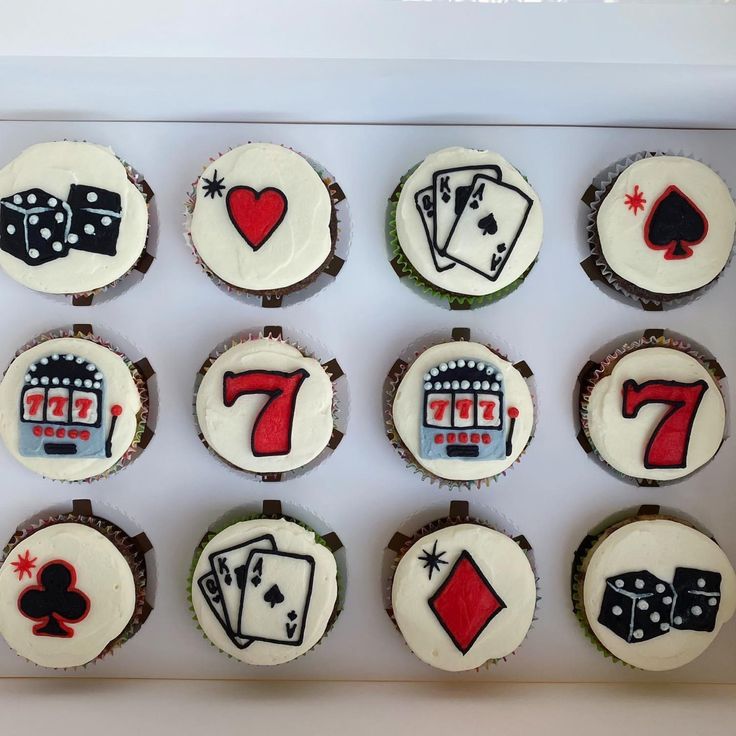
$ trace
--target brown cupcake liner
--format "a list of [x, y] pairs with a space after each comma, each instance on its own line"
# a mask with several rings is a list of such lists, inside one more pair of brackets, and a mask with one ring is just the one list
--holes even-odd
[[[397, 631], [401, 634], [392, 606], [392, 591], [395, 572], [401, 560], [410, 549], [423, 538], [432, 533], [461, 524], [472, 524], [485, 527], [503, 534], [516, 542], [524, 552], [534, 573], [537, 592], [535, 609], [532, 621], [524, 641], [514, 651], [502, 658], [487, 660], [482, 666], [474, 668], [477, 673], [482, 669], [486, 670], [502, 661], [504, 662], [518, 653], [538, 620], [538, 612], [541, 599], [539, 580], [537, 573], [533, 548], [524, 535], [518, 532], [507, 517], [495, 511], [491, 513], [493, 520], [471, 516], [469, 502], [457, 500], [450, 502], [448, 515], [422, 524], [420, 528], [407, 536], [399, 530], [393, 535], [386, 546], [386, 554], [389, 559], [383, 574], [384, 581], [382, 586], [383, 590], [385, 611]], [[413, 517], [404, 521], [401, 526], [405, 527], [416, 523]], [[402, 634], [403, 644], [409, 648]]]
[[[706, 353], [705, 349], [682, 336], [668, 330], [658, 329], [650, 329], [608, 353], [602, 360], [590, 359], [577, 377], [577, 399], [578, 409], [576, 413], [579, 426], [577, 438], [578, 442], [586, 453], [593, 456], [602, 467], [620, 479], [635, 483], [640, 486], [652, 487], [667, 486], [692, 477], [712, 462], [728, 438], [729, 414], [728, 389], [725, 372], [714, 357]], [[632, 352], [651, 347], [665, 347], [681, 351], [696, 359], [709, 373], [717, 384], [726, 408], [726, 420], [723, 439], [717, 452], [708, 462], [680, 478], [664, 481], [659, 481], [633, 477], [621, 472], [606, 462], [595, 447], [589, 430], [588, 405], [593, 388], [601, 378], [610, 375], [619, 359]]]
[[506, 354], [496, 347], [482, 335], [472, 338], [470, 328], [453, 328], [449, 340], [446, 332], [434, 332], [415, 341], [402, 352], [390, 369], [384, 381], [382, 398], [383, 402], [384, 430], [388, 439], [408, 468], [425, 480], [440, 487], [452, 491], [480, 489], [505, 476], [518, 464], [527, 451], [535, 435], [539, 417], [538, 402], [536, 394], [533, 371], [524, 360], [512, 364], [524, 377], [531, 394], [534, 413], [532, 432], [523, 450], [509, 467], [493, 476], [471, 480], [460, 480], [444, 478], [428, 471], [411, 452], [401, 438], [393, 420], [393, 402], [397, 391], [409, 368], [416, 358], [431, 347], [451, 341], [471, 341], [481, 343], [500, 359], [510, 362]]
[[[291, 147], [283, 146], [304, 158], [319, 175], [331, 198], [332, 211], [329, 226], [332, 243], [330, 252], [324, 262], [311, 274], [297, 283], [284, 288], [267, 290], [250, 290], [232, 284], [213, 272], [199, 254], [191, 234], [191, 225], [196, 199], [196, 189], [201, 174], [194, 181], [185, 201], [184, 218], [184, 234], [197, 263], [218, 288], [248, 304], [257, 305], [268, 308], [279, 308], [309, 299], [320, 291], [338, 275], [348, 256], [351, 239], [351, 222], [348, 201], [341, 187], [332, 174], [319, 163]], [[212, 163], [235, 147], [229, 147], [226, 151], [209, 158], [208, 162], [202, 167], [202, 173]]]
[[108, 477], [131, 464], [149, 444], [154, 435], [155, 424], [151, 404], [151, 379], [155, 376], [155, 372], [147, 358], [144, 357], [133, 363], [127, 355], [105, 339], [95, 334], [91, 324], [75, 324], [70, 328], [63, 328], [43, 333], [32, 339], [16, 351], [11, 363], [26, 351], [52, 339], [65, 338], [77, 338], [89, 340], [108, 349], [124, 361], [133, 378], [139, 393], [142, 406], [138, 413], [136, 431], [129, 447], [115, 464], [103, 472], [85, 479], [77, 480], [49, 479], [63, 483], [88, 483]]
[[725, 265], [720, 274], [707, 284], [691, 291], [672, 294], [660, 294], [640, 287], [622, 278], [612, 270], [604, 256], [597, 227], [597, 217], [599, 208], [621, 173], [634, 163], [643, 159], [659, 156], [677, 156], [689, 158], [716, 170], [700, 158], [682, 152], [660, 151], [642, 151], [614, 162], [596, 176], [591, 185], [582, 196], [583, 203], [589, 208], [586, 227], [587, 239], [591, 255], [580, 264], [590, 279], [611, 288], [626, 299], [637, 303], [646, 311], [662, 311], [692, 303], [712, 288], [733, 259], [733, 248]]
[[136, 592], [135, 608], [131, 618], [121, 633], [116, 637], [91, 661], [79, 666], [49, 669], [68, 671], [79, 671], [98, 661], [110, 656], [137, 633], [145, 622], [154, 608], [147, 600], [149, 573], [145, 557], [152, 549], [150, 541], [143, 531], [131, 537], [118, 525], [104, 518], [93, 514], [91, 501], [84, 499], [73, 500], [71, 512], [37, 516], [19, 526], [0, 554], [0, 566], [20, 543], [40, 530], [57, 524], [68, 523], [82, 524], [98, 531], [114, 545], [125, 559], [129, 566], [133, 575]]
[[[281, 326], [273, 325], [260, 328], [247, 329], [221, 342], [213, 349], [200, 368], [196, 376], [192, 399], [192, 411], [198, 438], [213, 457], [240, 475], [244, 474], [256, 480], [267, 482], [280, 482], [305, 475], [315, 468], [335, 451], [343, 439], [348, 424], [350, 404], [347, 381], [344, 373], [336, 357], [323, 362], [319, 355], [328, 355], [329, 351], [309, 335], [290, 329], [287, 335]], [[218, 358], [237, 345], [250, 341], [264, 338], [287, 344], [297, 349], [303, 356], [317, 360], [330, 377], [333, 390], [332, 412], [333, 422], [333, 432], [327, 445], [315, 458], [305, 465], [294, 469], [275, 473], [260, 473], [238, 467], [220, 455], [207, 441], [199, 424], [196, 405], [199, 388], [206, 373]]]

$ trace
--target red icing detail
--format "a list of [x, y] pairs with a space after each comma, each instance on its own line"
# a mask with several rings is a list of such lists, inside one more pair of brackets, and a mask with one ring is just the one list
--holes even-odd
[[636, 215], [639, 209], [644, 210], [644, 206], [647, 201], [644, 197], [643, 192], [639, 189], [638, 185], [634, 185], [634, 190], [632, 194], [625, 194], [624, 203], [630, 211], [631, 210]]
[[287, 210], [287, 200], [283, 192], [270, 186], [257, 193], [253, 188], [245, 186], [236, 186], [229, 190], [226, 197], [226, 207], [232, 223], [251, 248], [255, 251], [263, 245], [283, 220]]
[[467, 551], [463, 551], [443, 584], [429, 601], [429, 605], [456, 646], [463, 654], [467, 653], [475, 641], [494, 616], [506, 607]]
[[508, 416], [512, 419], [516, 419], [519, 415], [519, 411], [518, 408], [512, 406], [508, 408], [507, 412]]
[[493, 420], [496, 403], [495, 401], [485, 400], [480, 400], [479, 405], [483, 410], [483, 419], [487, 421]]
[[473, 400], [467, 399], [459, 399], [455, 401], [455, 405], [458, 411], [460, 419], [467, 420], [470, 416], [470, 411], [473, 404]]
[[32, 571], [35, 567], [36, 557], [31, 558], [29, 549], [23, 555], [19, 555], [16, 561], [11, 561], [11, 566], [15, 567], [14, 572], [19, 575], [18, 579], [22, 581], [24, 574], [27, 574], [30, 579], [32, 576]]
[[68, 398], [60, 396], [53, 396], [48, 399], [48, 404], [51, 411], [51, 415], [54, 417], [66, 417], [66, 409]]
[[57, 438], [64, 438], [66, 435], [66, 430], [62, 428], [58, 428], [55, 433]]
[[[660, 196], [651, 208], [644, 226], [644, 238], [648, 247], [654, 250], [666, 250], [664, 260], [679, 260], [687, 258], [693, 255], [692, 247], [702, 242], [707, 235], [709, 226], [708, 221], [700, 208], [675, 185], [670, 185]], [[653, 218], [661, 202], [672, 193], [676, 194], [687, 202], [702, 220], [703, 228], [701, 236], [694, 240], [673, 240], [666, 244], [654, 243], [650, 238], [650, 230]]]
[[33, 429], [33, 434], [38, 437], [42, 436], [43, 432], [42, 428], [39, 426], [34, 426]]
[[227, 371], [223, 379], [223, 398], [225, 406], [231, 407], [240, 396], [252, 394], [265, 394], [270, 397], [261, 410], [254, 423], [251, 435], [251, 449], [254, 456], [287, 455], [291, 449], [291, 433], [294, 417], [297, 395], [304, 381], [309, 375], [306, 370], [300, 369], [291, 373], [284, 373], [276, 371], [247, 371], [237, 374]]
[[704, 394], [708, 388], [706, 381], [702, 380], [687, 384], [674, 381], [654, 380], [640, 384], [630, 379], [623, 383], [623, 398], [622, 413], [625, 418], [635, 418], [642, 407], [648, 404], [664, 404], [669, 406], [651, 435], [644, 453], [644, 467], [649, 469], [660, 468], [685, 468], [689, 441], [696, 414]]
[[115, 405], [112, 405], [110, 410], [112, 415], [117, 417], [121, 415], [123, 411], [122, 407], [118, 404], [113, 404]]
[[468, 441], [468, 433], [466, 432], [460, 432], [459, 435], [459, 441], [462, 443], [467, 443]]
[[447, 442], [450, 443], [454, 443], [456, 440], [456, 434], [454, 433], [448, 433], [447, 436]]
[[85, 441], [89, 440], [90, 436], [90, 432], [87, 430], [82, 430], [79, 434], [80, 439], [84, 441]]
[[28, 412], [30, 416], [35, 416], [39, 411], [43, 402], [44, 397], [43, 394], [37, 394], [26, 394], [25, 401], [29, 408], [29, 412]]
[[470, 437], [471, 442], [477, 444], [480, 442], [480, 434], [476, 433], [472, 433]]
[[49, 437], [53, 437], [54, 435], [54, 431], [53, 427], [45, 427], [44, 432], [45, 436]]
[[443, 420], [446, 411], [449, 404], [449, 400], [434, 400], [429, 403], [429, 407], [433, 414], [433, 420], [439, 422]]
[[434, 440], [435, 444], [442, 444], [444, 441], [444, 435], [442, 434], [435, 434], [434, 436]]
[[93, 402], [91, 398], [81, 397], [75, 399], [74, 404], [75, 408], [78, 412], [79, 418], [82, 419], [87, 419], [89, 412]]
[[77, 430], [73, 429], [70, 429], [68, 433], [68, 437], [71, 439], [77, 439], [78, 435], [79, 434]]
[[491, 440], [491, 436], [487, 433], [483, 433], [481, 437], [482, 442], [485, 444], [490, 444]]

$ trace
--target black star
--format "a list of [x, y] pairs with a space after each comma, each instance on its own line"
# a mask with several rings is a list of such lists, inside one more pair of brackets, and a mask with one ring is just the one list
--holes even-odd
[[448, 561], [441, 559], [446, 553], [445, 551], [437, 552], [437, 542], [435, 539], [431, 552], [423, 549], [423, 555], [418, 557], [419, 561], [426, 563], [422, 566], [426, 569], [429, 568], [429, 579], [430, 581], [434, 570], [440, 572], [440, 565], [445, 565], [449, 564]]
[[204, 184], [203, 188], [205, 192], [205, 198], [209, 195], [214, 201], [215, 195], [222, 197], [222, 191], [227, 188], [221, 183], [224, 181], [224, 177], [218, 179], [216, 170], [214, 170], [212, 181], [206, 178], [203, 178]]

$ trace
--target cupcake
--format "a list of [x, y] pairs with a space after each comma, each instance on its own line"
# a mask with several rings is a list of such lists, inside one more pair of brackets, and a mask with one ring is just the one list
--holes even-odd
[[133, 537], [111, 522], [92, 514], [90, 501], [74, 501], [74, 512], [41, 518], [19, 529], [5, 547], [0, 566], [0, 633], [10, 647], [20, 656], [42, 667], [69, 668], [85, 665], [112, 653], [139, 630], [150, 610], [145, 598], [147, 581], [145, 554], [152, 547], [143, 533]]
[[12, 278], [30, 289], [49, 294], [70, 295], [75, 304], [88, 304], [102, 291], [114, 286], [134, 269], [145, 272], [153, 259], [145, 252], [149, 229], [148, 204], [153, 194], [141, 176], [106, 147], [84, 142], [61, 141], [33, 145], [0, 170], [0, 267]]
[[713, 642], [722, 626], [732, 617], [736, 608], [736, 573], [726, 556], [714, 539], [683, 519], [659, 513], [659, 507], [642, 507], [637, 514], [629, 515], [590, 534], [577, 551], [573, 567], [573, 594], [574, 610], [587, 635], [606, 656], [640, 669], [654, 671], [671, 670], [685, 665], [701, 655]]
[[399, 533], [391, 540], [390, 547], [396, 554], [391, 585], [391, 616], [409, 648], [423, 662], [444, 671], [461, 671], [474, 669], [508, 656], [517, 650], [526, 637], [533, 621], [537, 599], [536, 577], [529, 558], [530, 547], [523, 537], [513, 539], [486, 523], [468, 518], [468, 503], [457, 502], [451, 505], [449, 517], [435, 521], [408, 537]]
[[154, 373], [146, 358], [135, 363], [94, 333], [90, 325], [77, 325], [71, 330], [61, 330], [38, 337], [19, 351], [0, 381], [0, 436], [11, 455], [31, 471], [51, 479], [67, 481], [93, 480], [110, 474], [130, 463], [149, 443], [154, 433], [149, 425], [149, 395], [147, 382]]
[[323, 640], [339, 613], [339, 575], [335, 553], [342, 545], [334, 533], [321, 536], [300, 521], [283, 515], [279, 501], [265, 501], [262, 515], [231, 523], [206, 535], [195, 552], [190, 581], [190, 598], [196, 623], [211, 644], [229, 656], [251, 665], [276, 665], [288, 662], [308, 652]]
[[424, 292], [456, 309], [466, 309], [494, 302], [512, 291], [520, 285], [535, 263], [541, 246], [543, 229], [542, 209], [537, 195], [524, 176], [505, 159], [493, 152], [455, 147], [432, 153], [403, 177], [390, 200], [388, 212], [389, 241], [393, 254], [392, 265], [400, 277], [408, 277]]
[[726, 409], [721, 384], [724, 374], [716, 360], [703, 356], [683, 340], [660, 331], [649, 331], [643, 336], [612, 351], [601, 361], [590, 361], [579, 377], [579, 414], [582, 432], [579, 438], [583, 447], [616, 472], [642, 485], [656, 485], [686, 477], [710, 461], [719, 450], [726, 432]]
[[257, 335], [242, 335], [215, 349], [200, 369], [195, 386], [195, 414], [201, 440], [214, 454], [234, 468], [255, 474], [266, 480], [275, 481], [295, 472], [311, 468], [338, 446], [343, 434], [338, 425], [344, 426], [343, 416], [338, 407], [334, 383], [344, 384], [343, 374], [336, 359], [322, 363], [302, 348], [284, 338], [280, 327], [270, 326]]
[[493, 347], [470, 340], [470, 330], [454, 329], [452, 341], [429, 340], [418, 349], [409, 348], [391, 369], [385, 383], [385, 414], [387, 435], [405, 462], [426, 479], [453, 487], [479, 485], [505, 472], [520, 458], [531, 439], [534, 427], [534, 404], [528, 381], [532, 374], [525, 362], [512, 364]]
[[[187, 235], [198, 259], [207, 274], [218, 284], [230, 291], [259, 298], [264, 306], [281, 306], [284, 297], [300, 292], [319, 280], [324, 284], [337, 274], [342, 266], [348, 239], [347, 208], [343, 192], [332, 176], [315, 163], [284, 146], [266, 143], [250, 143], [235, 148], [210, 161], [195, 183], [187, 205]], [[328, 278], [318, 279], [324, 273]]]
[[706, 164], [688, 157], [646, 153], [638, 153], [612, 165], [598, 176], [583, 199], [590, 208], [588, 231], [592, 256], [584, 265], [592, 277], [601, 280], [648, 309], [658, 309], [683, 303], [700, 293], [717, 279], [730, 259], [736, 228], [736, 206], [726, 183]]

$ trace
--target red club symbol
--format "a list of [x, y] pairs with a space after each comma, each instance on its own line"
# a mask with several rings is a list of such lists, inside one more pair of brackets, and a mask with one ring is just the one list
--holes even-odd
[[228, 214], [232, 223], [246, 242], [254, 251], [259, 249], [268, 239], [282, 222], [287, 212], [287, 200], [285, 194], [277, 188], [269, 187], [258, 192], [249, 186], [234, 186], [228, 192], [226, 198], [226, 205]]

